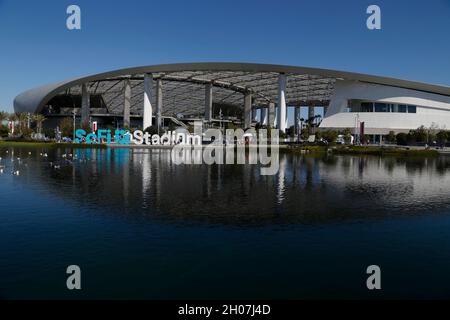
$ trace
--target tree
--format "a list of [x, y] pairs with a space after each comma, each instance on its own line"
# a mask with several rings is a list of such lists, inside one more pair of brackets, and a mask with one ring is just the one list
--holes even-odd
[[18, 129], [19, 133], [24, 134], [27, 128], [27, 124], [29, 119], [29, 115], [26, 113], [16, 113], [18, 125]]
[[347, 128], [345, 128], [342, 132], [343, 137], [344, 135], [344, 140], [346, 144], [352, 143], [351, 142], [352, 133], [351, 129]]
[[[303, 140], [307, 140], [308, 139], [310, 134], [309, 133], [309, 129], [307, 128], [303, 128], [301, 131], [301, 137]], [[315, 135], [316, 140], [321, 138], [321, 132], [319, 131], [317, 131]]]
[[447, 131], [441, 130], [436, 135], [436, 139], [439, 144], [444, 145], [445, 145], [449, 138], [449, 133]]
[[408, 139], [409, 134], [403, 133], [398, 133], [396, 136], [397, 145], [407, 145]]
[[418, 130], [412, 131], [412, 133], [416, 142], [423, 143], [429, 142], [428, 141], [428, 135], [429, 133], [427, 129], [423, 126], [422, 126], [417, 129]]
[[[153, 126], [151, 126], [147, 128], [143, 131], [146, 133], [149, 133], [150, 136], [152, 136], [156, 134], [158, 134], [158, 130], [157, 127]], [[192, 128], [192, 132], [193, 134], [193, 130]], [[191, 132], [190, 130], [189, 132]]]
[[335, 143], [338, 136], [338, 132], [333, 130], [328, 130], [323, 132], [322, 133], [322, 138], [328, 142], [330, 144]]
[[36, 114], [33, 116], [33, 120], [36, 124], [37, 133], [41, 134], [42, 132], [42, 126], [43, 122], [47, 119], [42, 115], [40, 114]]
[[74, 128], [73, 127], [73, 119], [72, 119], [68, 117], [63, 119], [62, 119], [59, 124], [60, 130], [62, 134], [63, 137], [72, 137], [73, 135]]
[[7, 112], [1, 111], [0, 112], [0, 125], [2, 125], [4, 121], [5, 121], [9, 119], [9, 116]]
[[386, 140], [390, 143], [395, 143], [396, 141], [396, 136], [394, 132], [395, 131], [390, 131], [388, 135], [386, 136]]
[[0, 137], [7, 137], [9, 133], [9, 131], [8, 127], [3, 124], [4, 121], [8, 120], [9, 115], [8, 114], [8, 113], [1, 111], [0, 114]]
[[8, 127], [4, 125], [0, 125], [0, 136], [1, 138], [8, 137], [9, 131]]

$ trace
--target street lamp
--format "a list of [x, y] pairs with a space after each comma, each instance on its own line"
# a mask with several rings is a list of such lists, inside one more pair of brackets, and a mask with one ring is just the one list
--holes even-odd
[[360, 134], [358, 133], [359, 121], [359, 113], [357, 113], [355, 117], [355, 133], [354, 131], [355, 137], [355, 143], [359, 145], [360, 144], [361, 144]]
[[76, 112], [75, 107], [72, 112], [73, 114], [73, 138], [72, 142], [75, 142], [75, 135], [76, 119]]

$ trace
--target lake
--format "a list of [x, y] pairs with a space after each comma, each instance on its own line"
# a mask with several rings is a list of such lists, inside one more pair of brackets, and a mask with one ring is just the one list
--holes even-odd
[[[278, 175], [262, 177], [258, 165], [174, 165], [167, 149], [110, 148], [106, 149], [75, 149], [32, 147], [1, 147], [0, 152], [2, 171], [0, 178], [0, 299], [284, 299], [359, 298], [369, 299], [412, 298], [450, 298], [450, 157], [418, 158], [281, 154]], [[75, 264], [82, 269], [82, 291], [69, 291], [66, 287], [66, 267]], [[369, 291], [366, 286], [368, 265], [379, 265], [382, 273], [382, 291]]]

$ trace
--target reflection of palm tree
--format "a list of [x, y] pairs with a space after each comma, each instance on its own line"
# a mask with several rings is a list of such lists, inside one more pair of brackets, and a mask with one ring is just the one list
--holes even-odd
[[42, 125], [43, 123], [46, 119], [42, 114], [37, 114], [33, 116], [33, 120], [36, 122], [37, 132], [37, 133], [41, 134], [42, 129]]

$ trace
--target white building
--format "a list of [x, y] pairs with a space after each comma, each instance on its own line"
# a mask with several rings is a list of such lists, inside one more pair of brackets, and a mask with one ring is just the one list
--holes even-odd
[[450, 129], [450, 95], [441, 94], [387, 85], [345, 80], [336, 80], [334, 91], [327, 111], [320, 127], [328, 129], [335, 129], [354, 128], [364, 121], [365, 134], [374, 135], [385, 135], [392, 131], [396, 133], [403, 132], [408, 132], [421, 126], [430, 127], [436, 127], [442, 129]]

